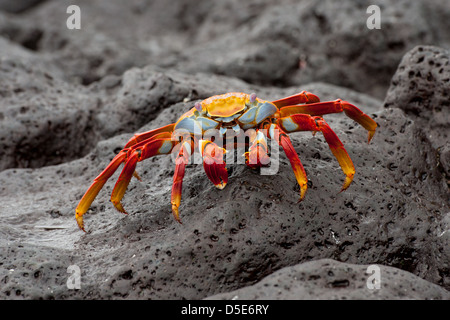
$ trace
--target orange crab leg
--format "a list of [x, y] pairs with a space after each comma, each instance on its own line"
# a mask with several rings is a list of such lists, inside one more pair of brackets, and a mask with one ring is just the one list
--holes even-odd
[[274, 104], [279, 108], [286, 106], [289, 106], [297, 104], [301, 104], [305, 103], [307, 104], [320, 102], [320, 98], [315, 95], [311, 93], [304, 91], [300, 92], [300, 93], [287, 97], [277, 100], [271, 102]]
[[132, 151], [128, 157], [126, 162], [118, 179], [113, 189], [111, 196], [111, 201], [116, 209], [120, 212], [127, 214], [127, 213], [123, 207], [121, 200], [124, 195], [135, 170], [137, 162], [139, 161], [139, 152]]
[[172, 190], [171, 197], [172, 212], [175, 219], [181, 224], [181, 221], [179, 215], [179, 207], [181, 202], [182, 188], [183, 179], [185, 174], [185, 167], [188, 162], [191, 155], [193, 151], [194, 145], [193, 140], [188, 140], [190, 141], [186, 141], [182, 144], [176, 159], [176, 165], [174, 173]]
[[93, 182], [80, 201], [76, 209], [76, 220], [80, 228], [84, 231], [83, 214], [87, 212], [93, 201], [96, 197], [108, 179], [112, 176], [119, 166], [126, 158], [126, 151], [122, 151], [118, 154], [117, 154], [107, 167], [95, 178]]
[[172, 124], [167, 125], [156, 129], [134, 135], [127, 143], [124, 148], [127, 148], [132, 146], [145, 140], [147, 140], [163, 132], [172, 134], [175, 124], [176, 123], [172, 123]]
[[218, 146], [214, 142], [206, 140], [199, 140], [199, 148], [202, 155], [203, 160], [203, 164], [204, 170], [207, 176], [214, 185], [219, 189], [223, 189], [226, 185], [228, 181], [228, 173], [226, 168], [226, 164], [224, 159], [225, 149]]
[[271, 139], [275, 139], [278, 143], [283, 149], [290, 162], [296, 178], [297, 182], [300, 187], [300, 197], [299, 201], [302, 201], [306, 193], [307, 189], [307, 182], [308, 182], [305, 170], [302, 164], [298, 155], [295, 150], [289, 137], [282, 129], [278, 124], [271, 124], [268, 128], [269, 136]]
[[342, 187], [341, 192], [348, 188], [353, 179], [355, 172], [355, 168], [353, 163], [340, 140], [334, 132], [324, 120], [320, 117], [315, 117], [305, 114], [295, 114], [288, 117], [279, 119], [278, 123], [283, 129], [289, 132], [306, 131], [311, 131], [315, 132], [319, 131], [323, 133], [325, 139], [334, 155], [338, 161], [346, 177], [345, 181]]
[[130, 148], [123, 149], [111, 162], [101, 174], [97, 177], [81, 199], [76, 209], [76, 219], [80, 229], [84, 231], [84, 225], [82, 216], [86, 213], [95, 198], [106, 182], [115, 172], [121, 163], [125, 162], [125, 165], [113, 190], [111, 199], [116, 209], [121, 212], [126, 213], [120, 201], [123, 197], [130, 181], [135, 172], [136, 163], [143, 160], [156, 155], [170, 153], [177, 141], [173, 141], [169, 138], [163, 139], [150, 139], [137, 144]]
[[177, 142], [167, 138], [164, 139], [157, 139], [148, 141], [144, 141], [135, 145], [129, 153], [127, 160], [117, 181], [112, 192], [111, 200], [117, 210], [123, 213], [127, 213], [121, 204], [121, 200], [124, 195], [135, 170], [137, 163], [155, 155], [166, 154], [170, 153]]
[[[135, 144], [131, 145], [130, 149], [141, 149], [141, 147], [145, 146], [150, 142], [154, 140], [161, 139], [171, 138], [172, 136], [172, 132], [154, 132], [151, 137], [141, 141]], [[142, 181], [141, 177], [140, 177], [136, 171], [133, 171], [133, 176], [140, 181]], [[130, 141], [126, 144], [128, 145], [132, 139], [130, 139]]]
[[368, 132], [368, 141], [369, 143], [375, 133], [377, 127], [377, 123], [370, 117], [355, 106], [346, 101], [339, 99], [338, 100], [308, 104], [304, 105], [298, 105], [286, 106], [280, 109], [280, 114], [281, 118], [296, 114], [307, 114], [313, 116], [321, 116], [326, 114], [335, 113], [345, 112], [346, 115], [358, 123], [365, 128]]

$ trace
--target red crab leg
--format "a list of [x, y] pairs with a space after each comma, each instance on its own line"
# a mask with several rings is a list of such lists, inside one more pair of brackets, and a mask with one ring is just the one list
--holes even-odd
[[205, 172], [207, 176], [215, 186], [219, 189], [223, 189], [226, 185], [228, 181], [228, 173], [226, 168], [226, 164], [224, 159], [225, 149], [218, 146], [213, 142], [206, 140], [199, 140], [199, 148], [202, 155], [203, 161], [203, 165]]
[[320, 102], [320, 98], [315, 95], [311, 93], [304, 91], [303, 91], [299, 93], [288, 97], [273, 101], [271, 102], [274, 104], [279, 108], [292, 105], [299, 104], [308, 103], [306, 104]]
[[304, 105], [286, 106], [280, 109], [280, 113], [281, 117], [285, 117], [296, 114], [307, 114], [313, 116], [321, 116], [326, 114], [335, 113], [345, 112], [346, 115], [358, 123], [365, 128], [368, 132], [368, 141], [369, 143], [375, 133], [377, 127], [377, 123], [370, 117], [355, 106], [346, 101], [338, 99], [339, 100], [308, 104]]
[[189, 140], [184, 142], [181, 147], [177, 156], [176, 161], [176, 165], [174, 173], [172, 190], [171, 197], [172, 212], [175, 219], [180, 223], [181, 223], [179, 216], [179, 208], [181, 200], [182, 190], [182, 185], [185, 172], [185, 167], [188, 162], [191, 155], [193, 151], [194, 145], [193, 141]]
[[[134, 141], [133, 139], [135, 138], [130, 139], [130, 141], [126, 144], [131, 146], [128, 148], [135, 149], [140, 149], [152, 141], [159, 139], [164, 139], [173, 137], [172, 136], [172, 132], [167, 132], [163, 131], [159, 132], [156, 131], [160, 129], [154, 129], [150, 137], [144, 140], [142, 140], [137, 143], [134, 142], [144, 138], [144, 136], [138, 134], [133, 137], [137, 137], [139, 138]], [[143, 181], [135, 170], [132, 175], [140, 181]], [[150, 132], [144, 133], [144, 135], [149, 133], [152, 131], [148, 131]], [[133, 142], [133, 144], [130, 144], [130, 142]]]
[[147, 140], [151, 138], [160, 133], [166, 132], [172, 134], [173, 130], [175, 124], [173, 123], [156, 129], [134, 135], [127, 143], [124, 148], [127, 148], [132, 146], [145, 140]]
[[128, 158], [116, 183], [112, 192], [111, 200], [117, 210], [123, 213], [127, 213], [120, 202], [124, 195], [135, 170], [137, 163], [155, 155], [166, 154], [170, 153], [177, 142], [167, 138], [164, 139], [157, 139], [148, 141], [144, 141], [135, 145], [128, 153]]
[[247, 166], [251, 168], [255, 168], [260, 167], [269, 163], [270, 159], [268, 155], [268, 150], [267, 141], [265, 136], [262, 131], [256, 131], [252, 130], [254, 131], [250, 131], [250, 144], [249, 151], [244, 154], [246, 161]]
[[300, 197], [299, 201], [302, 201], [306, 193], [307, 189], [307, 182], [308, 182], [305, 170], [296, 152], [288, 135], [283, 131], [279, 125], [275, 124], [271, 124], [268, 128], [269, 136], [271, 139], [275, 139], [278, 143], [283, 149], [290, 162], [296, 178], [297, 182], [300, 187]]
[[169, 138], [164, 139], [157, 139], [151, 140], [137, 144], [130, 148], [123, 149], [100, 174], [95, 179], [80, 201], [76, 209], [76, 219], [80, 229], [84, 231], [84, 225], [82, 216], [86, 213], [95, 198], [106, 182], [115, 172], [121, 163], [126, 162], [112, 193], [111, 200], [116, 208], [120, 211], [126, 213], [120, 202], [125, 192], [129, 182], [134, 173], [134, 170], [136, 163], [152, 156], [162, 154], [170, 153], [173, 147], [177, 143]]
[[126, 151], [123, 150], [117, 154], [107, 167], [95, 178], [93, 182], [80, 201], [76, 209], [76, 220], [80, 229], [84, 231], [84, 225], [82, 216], [87, 212], [93, 201], [108, 179], [112, 176], [119, 166], [126, 158]]
[[342, 187], [341, 192], [348, 188], [353, 179], [355, 173], [355, 169], [353, 163], [340, 140], [334, 132], [324, 120], [320, 117], [315, 117], [305, 114], [295, 114], [288, 117], [281, 118], [278, 122], [281, 127], [288, 132], [307, 131], [318, 131], [322, 132], [332, 152], [338, 161], [346, 177], [345, 181]]

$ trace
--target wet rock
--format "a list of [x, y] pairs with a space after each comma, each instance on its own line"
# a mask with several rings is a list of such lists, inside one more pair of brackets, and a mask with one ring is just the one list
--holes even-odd
[[[253, 286], [245, 287], [234, 291], [216, 295], [206, 298], [212, 300], [222, 299], [229, 300], [251, 300], [264, 299], [271, 300], [336, 299], [353, 299], [362, 300], [367, 299], [371, 300], [378, 299], [390, 300], [401, 299], [439, 299], [446, 300], [450, 299], [450, 293], [441, 287], [424, 280], [408, 272], [392, 267], [373, 265], [358, 265], [338, 262], [331, 259], [322, 259], [284, 268], [268, 276]], [[379, 282], [375, 283], [375, 270], [379, 271]]]

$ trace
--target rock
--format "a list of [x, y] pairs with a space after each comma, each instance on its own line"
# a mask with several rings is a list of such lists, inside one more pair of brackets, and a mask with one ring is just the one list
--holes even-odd
[[[8, 257], [8, 262], [2, 265], [2, 270], [0, 278], [2, 282], [1, 295], [3, 299], [53, 299], [56, 295], [62, 299], [65, 298], [65, 290], [67, 293], [67, 280], [70, 275], [66, 270], [72, 264], [71, 257], [59, 249], [28, 243], [19, 244], [15, 243], [8, 246], [0, 246], [0, 254], [4, 257]], [[20, 284], [15, 283], [17, 279], [22, 279], [30, 286], [26, 289]], [[60, 288], [66, 288], [62, 292]]]
[[392, 79], [390, 87], [384, 103], [385, 108], [395, 107], [403, 110], [420, 125], [423, 126], [428, 138], [440, 154], [440, 165], [445, 171], [448, 177], [450, 177], [449, 159], [450, 155], [449, 153], [450, 144], [449, 140], [450, 112], [450, 52], [442, 48], [431, 46], [417, 46], [406, 54], [398, 67], [397, 71]]
[[[379, 99], [391, 76], [387, 75], [410, 45], [431, 43], [445, 47], [449, 34], [438, 32], [448, 20], [445, 1], [380, 4], [383, 14], [382, 29], [369, 32], [365, 27], [365, 4], [345, 1], [338, 7], [332, 2], [258, 1], [242, 2], [227, 0], [215, 5], [210, 1], [178, 0], [177, 5], [163, 1], [79, 1], [82, 11], [82, 30], [65, 29], [66, 8], [70, 1], [47, 1], [19, 15], [0, 13], [0, 203], [0, 297], [10, 299], [202, 299], [253, 285], [285, 267], [319, 265], [322, 258], [341, 262], [352, 272], [371, 264], [378, 264], [393, 279], [412, 279], [408, 272], [422, 279], [416, 288], [423, 288], [423, 294], [396, 297], [437, 297], [436, 292], [449, 289], [449, 234], [450, 222], [447, 166], [448, 145], [439, 145], [423, 121], [437, 119], [432, 112], [429, 119], [398, 108], [396, 100], [389, 107]], [[109, 199], [119, 172], [108, 181], [85, 216], [87, 235], [77, 228], [74, 217], [74, 208], [94, 178], [102, 171], [133, 134], [171, 123], [201, 99], [229, 91], [253, 92], [269, 101], [304, 90], [315, 93], [325, 100], [346, 99], [376, 119], [380, 127], [369, 145], [366, 131], [343, 114], [324, 116], [346, 147], [357, 169], [352, 186], [339, 193], [344, 176], [321, 134], [295, 133], [290, 136], [308, 174], [309, 186], [305, 200], [298, 204], [299, 189], [288, 160], [282, 153], [278, 162], [273, 158], [276, 175], [266, 175], [229, 161], [229, 182], [224, 190], [217, 190], [207, 178], [202, 167], [191, 163], [186, 169], [180, 213], [183, 224], [176, 223], [171, 215], [170, 194], [175, 166], [170, 156], [157, 157], [139, 163], [136, 169], [144, 181], [133, 179], [123, 200], [128, 216], [115, 211]], [[81, 270], [81, 290], [70, 289], [66, 284], [74, 265]], [[318, 281], [311, 295], [326, 296]], [[312, 80], [323, 80], [351, 87], [345, 88]], [[431, 109], [435, 111], [437, 98], [429, 96]], [[387, 295], [401, 295], [395, 284]], [[436, 128], [436, 136], [443, 137], [446, 128]], [[337, 285], [344, 285], [340, 270]], [[417, 68], [410, 60], [405, 68]], [[395, 276], [389, 267], [400, 269]]]
[[95, 124], [90, 110], [94, 109], [97, 104], [96, 98], [87, 95], [85, 88], [74, 87], [53, 77], [52, 75], [33, 64], [32, 59], [24, 60], [14, 57], [3, 56], [0, 62], [0, 151], [2, 155], [0, 162], [0, 170], [15, 167], [39, 167], [64, 162], [87, 153], [96, 143]]
[[[346, 192], [338, 193], [344, 176], [320, 134], [313, 137], [307, 133], [292, 134], [291, 138], [306, 168], [310, 184], [305, 200], [298, 205], [298, 188], [288, 161], [282, 154], [277, 175], [263, 176], [241, 165], [230, 165], [230, 178], [225, 190], [217, 190], [206, 177], [201, 166], [189, 165], [186, 171], [181, 211], [182, 226], [175, 222], [170, 211], [170, 193], [174, 165], [170, 157], [158, 157], [141, 163], [136, 167], [144, 182], [132, 181], [124, 199], [124, 205], [129, 213], [126, 217], [114, 210], [108, 198], [118, 174], [106, 184], [85, 217], [88, 235], [77, 229], [74, 219], [74, 208], [91, 181], [108, 163], [129, 138], [131, 134], [123, 134], [101, 142], [84, 158], [67, 163], [38, 169], [9, 169], [0, 173], [1, 217], [10, 223], [2, 225], [3, 250], [15, 249], [12, 262], [9, 254], [2, 254], [0, 277], [4, 283], [0, 295], [17, 298], [44, 297], [60, 298], [199, 299], [253, 285], [276, 270], [315, 259], [329, 258], [352, 264], [377, 264], [395, 267], [412, 273], [432, 283], [448, 288], [448, 219], [442, 199], [446, 196], [442, 174], [435, 168], [436, 152], [418, 126], [397, 108], [372, 113], [380, 127], [371, 144], [366, 145], [366, 131], [342, 115], [328, 116], [328, 121], [345, 144], [357, 168], [354, 182]], [[140, 131], [147, 130], [173, 121], [197, 100], [168, 107]], [[67, 290], [66, 283], [68, 263], [79, 266], [82, 274], [80, 290]], [[46, 271], [46, 280], [52, 277], [51, 296], [45, 290], [45, 281], [39, 284], [23, 274], [42, 269], [44, 264], [53, 268]], [[48, 262], [35, 262], [30, 266], [28, 257], [39, 245], [53, 248]], [[280, 94], [287, 89], [272, 89]]]
[[24, 11], [28, 10], [38, 4], [43, 2], [45, 0], [0, 0], [0, 10], [12, 13], [20, 13]]
[[[420, 300], [427, 299], [434, 300], [439, 299], [446, 300], [450, 299], [450, 293], [441, 287], [424, 280], [408, 272], [396, 268], [379, 265], [358, 265], [339, 262], [331, 259], [321, 259], [300, 264], [290, 267], [286, 267], [271, 274], [254, 285], [229, 292], [212, 296], [206, 299], [211, 300], [223, 299], [228, 300], [278, 300], [343, 299], [370, 300], [381, 299], [385, 300], [408, 299]], [[379, 288], [371, 281], [375, 275], [374, 270], [379, 270]]]
[[369, 30], [366, 23], [369, 16], [366, 11], [371, 2], [347, 0], [339, 2], [328, 1], [294, 2], [290, 0], [242, 1], [228, 0], [215, 4], [205, 0], [198, 1], [193, 6], [190, 0], [177, 0], [176, 4], [161, 0], [149, 2], [145, 1], [122, 2], [118, 0], [96, 1], [94, 6], [88, 1], [78, 1], [82, 14], [82, 30], [69, 30], [64, 26], [68, 15], [65, 10], [73, 1], [47, 1], [22, 16], [0, 19], [0, 34], [36, 52], [46, 61], [58, 67], [64, 79], [86, 85], [93, 83], [110, 74], [120, 75], [132, 67], [142, 67], [149, 64], [190, 73], [203, 72], [237, 77], [253, 84], [283, 86], [305, 84], [313, 82], [326, 82], [351, 88], [383, 99], [389, 82], [403, 54], [418, 44], [432, 44], [446, 47], [450, 46], [450, 38], [445, 31], [450, 14], [447, 3], [441, 0], [398, 1], [394, 7], [389, 1], [378, 1], [382, 18], [381, 29]]
[[365, 24], [369, 16], [366, 11], [371, 2], [335, 1], [292, 2], [288, 1], [260, 7], [249, 4], [242, 9], [242, 15], [248, 14], [247, 20], [252, 22], [244, 24], [225, 9], [220, 12], [206, 16], [200, 27], [215, 29], [219, 17], [235, 25], [235, 29], [229, 32], [220, 33], [220, 37], [204, 39], [195, 46], [184, 48], [179, 58], [167, 57], [163, 61], [184, 71], [200, 70], [238, 77], [252, 83], [267, 85], [284, 85], [322, 81], [351, 88], [380, 98], [384, 97], [389, 82], [403, 54], [417, 44], [442, 42], [444, 46], [450, 43], [448, 36], [439, 36], [446, 22], [441, 21], [442, 25], [432, 18], [436, 16], [450, 16], [449, 8], [440, 2], [414, 1], [402, 1], [393, 6], [387, 1], [377, 2], [381, 9], [382, 23], [380, 30], [369, 30]]
[[[131, 22], [133, 19], [123, 7], [114, 6], [112, 2], [104, 1], [98, 6], [89, 5], [88, 2], [79, 1], [81, 13], [81, 30], [71, 30], [67, 28], [66, 23], [69, 15], [66, 11], [69, 5], [74, 5], [73, 1], [47, 1], [34, 10], [19, 16], [10, 17], [6, 16], [0, 17], [0, 34], [32, 51], [39, 55], [41, 60], [59, 69], [58, 76], [68, 82], [86, 85], [93, 83], [108, 75], [120, 75], [133, 66], [144, 67], [146, 53], [134, 42], [135, 38], [123, 35], [114, 30], [117, 25], [129, 26], [128, 33], [132, 34]], [[112, 15], [115, 19], [109, 19]]]

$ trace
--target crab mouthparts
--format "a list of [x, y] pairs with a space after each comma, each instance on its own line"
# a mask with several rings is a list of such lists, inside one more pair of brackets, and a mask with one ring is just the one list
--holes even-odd
[[239, 134], [241, 129], [239, 125], [234, 122], [230, 122], [228, 123], [222, 123], [221, 128], [220, 126], [219, 131], [222, 136], [226, 134], [226, 133], [229, 129], [233, 130], [236, 134]]

